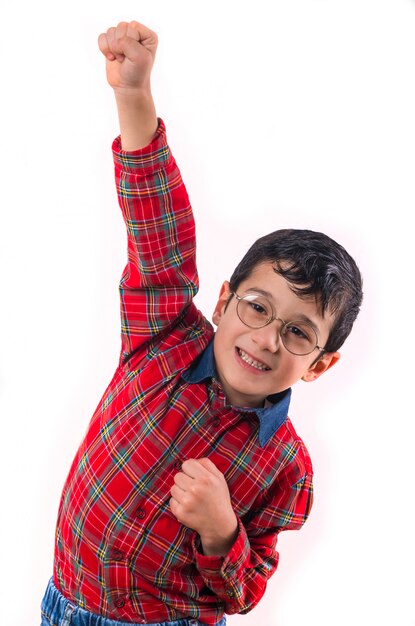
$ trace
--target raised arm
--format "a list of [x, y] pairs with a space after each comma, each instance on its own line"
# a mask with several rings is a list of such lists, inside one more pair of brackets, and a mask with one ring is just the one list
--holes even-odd
[[157, 118], [150, 85], [150, 77], [157, 46], [157, 35], [138, 22], [122, 23], [99, 36], [99, 48], [106, 58], [107, 79], [114, 91], [119, 117], [121, 136], [114, 141], [113, 148], [118, 199], [127, 229], [128, 243], [128, 260], [120, 284], [122, 346], [120, 364], [125, 363], [135, 351], [163, 331], [169, 332], [186, 311], [189, 318], [187, 322], [192, 323], [192, 316], [196, 318], [196, 309], [190, 305], [198, 287], [198, 281], [195, 258], [195, 232], [193, 216], [187, 193], [178, 168], [167, 144], [164, 123]]
[[134, 151], [149, 145], [158, 127], [156, 111], [151, 91], [150, 77], [155, 58], [158, 41], [156, 33], [136, 21], [119, 23], [117, 27], [112, 27], [98, 37], [99, 48], [106, 58], [106, 72], [108, 82], [114, 91], [118, 112], [121, 134], [121, 143], [123, 151]]

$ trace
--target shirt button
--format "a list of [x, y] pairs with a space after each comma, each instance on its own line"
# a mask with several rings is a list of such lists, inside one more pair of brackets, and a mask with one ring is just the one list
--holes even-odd
[[228, 596], [229, 597], [231, 598], [235, 596], [235, 592], [234, 591], [231, 587], [227, 587], [226, 592]]
[[180, 471], [182, 467], [182, 461], [180, 460], [176, 460], [173, 465], [175, 470]]
[[143, 519], [146, 515], [146, 511], [145, 510], [141, 508], [137, 508], [135, 512], [135, 516], [139, 519]]
[[211, 425], [216, 428], [220, 426], [221, 421], [219, 417], [214, 417], [216, 418], [212, 418]]
[[125, 606], [125, 598], [121, 596], [117, 597], [116, 597], [114, 601], [114, 605], [118, 608], [121, 608]]
[[123, 559], [124, 558], [124, 554], [121, 550], [117, 549], [113, 549], [115, 550], [112, 550], [112, 555], [113, 559], [119, 561]]

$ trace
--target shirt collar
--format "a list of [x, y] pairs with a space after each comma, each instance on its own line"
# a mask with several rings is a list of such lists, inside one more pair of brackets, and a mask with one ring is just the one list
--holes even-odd
[[[278, 429], [286, 420], [290, 403], [291, 395], [291, 387], [286, 390], [267, 397], [267, 406], [263, 408], [249, 408], [233, 407], [240, 411], [256, 413], [259, 420], [259, 442], [261, 447], [265, 446]], [[188, 369], [183, 372], [182, 377], [185, 381], [191, 384], [201, 382], [208, 378], [215, 378], [219, 381], [215, 366], [212, 340], [204, 351], [194, 364]]]

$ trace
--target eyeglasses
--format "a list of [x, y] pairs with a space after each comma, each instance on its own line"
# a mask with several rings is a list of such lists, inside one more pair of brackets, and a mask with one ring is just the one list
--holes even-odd
[[236, 308], [237, 314], [242, 323], [251, 328], [257, 329], [269, 325], [272, 321], [277, 320], [283, 323], [280, 333], [281, 339], [286, 349], [294, 355], [303, 356], [310, 354], [316, 349], [324, 352], [324, 348], [318, 345], [318, 336], [313, 326], [305, 321], [299, 321], [285, 322], [275, 314], [274, 308], [269, 300], [260, 294], [250, 293], [241, 297], [233, 291], [232, 293], [237, 300], [237, 304]]

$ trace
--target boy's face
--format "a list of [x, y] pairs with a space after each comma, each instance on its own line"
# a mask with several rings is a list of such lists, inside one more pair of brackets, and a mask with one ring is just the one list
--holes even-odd
[[[229, 300], [231, 294], [228, 281], [223, 284], [213, 316], [213, 321], [218, 326], [214, 341], [214, 352], [216, 368], [225, 393], [229, 403], [237, 406], [254, 407], [263, 406], [264, 399], [269, 395], [285, 390], [299, 380], [311, 381], [316, 379], [339, 359], [339, 353], [325, 353], [321, 359], [314, 363], [319, 353], [318, 349], [305, 356], [294, 355], [287, 350], [281, 340], [280, 333], [282, 325], [281, 320], [274, 320], [266, 326], [256, 329], [248, 327], [239, 319], [236, 310], [238, 300], [234, 297]], [[238, 286], [237, 294], [241, 296], [261, 290], [269, 293], [268, 299], [272, 303], [277, 316], [286, 322], [307, 318], [316, 326], [319, 346], [324, 346], [328, 338], [333, 317], [327, 313], [323, 319], [314, 299], [300, 299], [290, 288], [287, 280], [275, 272], [270, 261], [256, 266], [249, 277]]]

